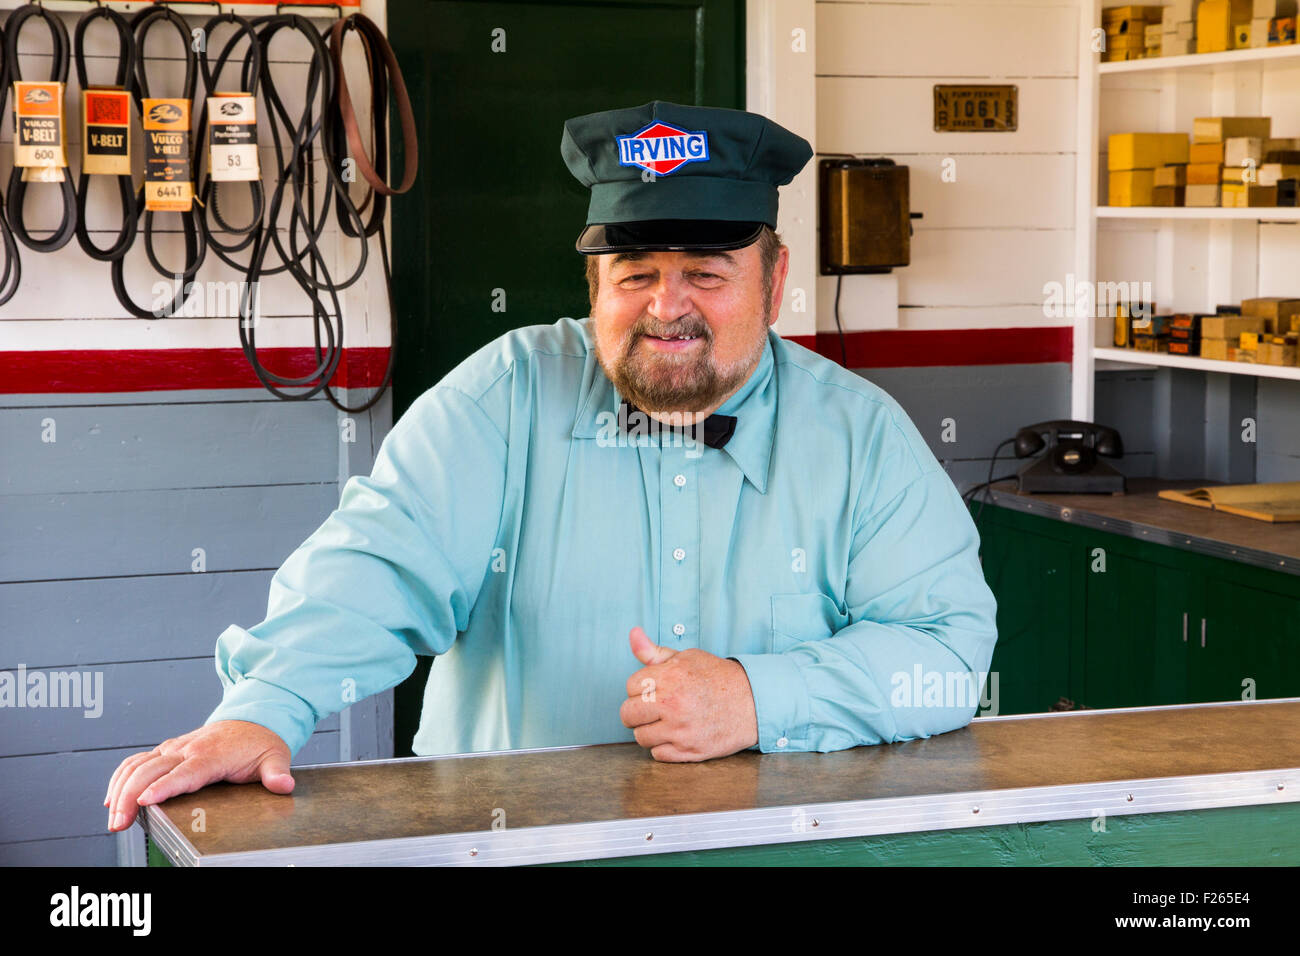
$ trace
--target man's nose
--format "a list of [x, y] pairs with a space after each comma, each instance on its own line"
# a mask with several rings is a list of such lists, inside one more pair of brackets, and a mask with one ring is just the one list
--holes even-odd
[[689, 286], [681, 276], [661, 275], [653, 290], [647, 312], [661, 322], [673, 322], [693, 312]]

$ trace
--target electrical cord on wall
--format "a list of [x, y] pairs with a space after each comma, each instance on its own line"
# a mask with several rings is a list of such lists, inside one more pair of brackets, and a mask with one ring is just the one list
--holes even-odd
[[845, 337], [841, 323], [839, 306], [843, 275], [837, 275], [836, 293], [834, 308], [834, 316], [837, 329], [839, 336], [843, 367], [848, 368]]

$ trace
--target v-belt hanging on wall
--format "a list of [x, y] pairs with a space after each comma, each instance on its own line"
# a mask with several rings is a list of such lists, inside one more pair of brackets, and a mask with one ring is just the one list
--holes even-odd
[[[21, 94], [15, 168], [10, 178], [8, 212], [0, 202], [0, 239], [5, 257], [0, 282], [0, 305], [15, 294], [21, 275], [18, 240], [41, 252], [62, 248], [74, 234], [88, 257], [109, 263], [114, 292], [130, 315], [150, 319], [175, 315], [185, 303], [207, 249], [243, 275], [238, 335], [259, 382], [280, 399], [304, 400], [321, 392], [343, 412], [362, 412], [376, 403], [392, 381], [397, 342], [390, 259], [384, 229], [388, 197], [406, 192], [414, 181], [419, 158], [414, 116], [396, 57], [379, 27], [360, 13], [344, 17], [336, 4], [316, 4], [333, 10], [337, 19], [322, 34], [306, 17], [282, 12], [250, 19], [223, 12], [205, 22], [197, 57], [188, 22], [160, 0], [129, 19], [93, 0], [97, 5], [80, 18], [75, 29], [75, 64], [82, 97], [82, 148], [78, 188], [74, 190], [66, 161], [63, 100], [70, 56], [67, 31], [60, 18], [35, 3], [14, 10], [0, 31], [0, 114], [14, 80]], [[343, 358], [343, 314], [339, 293], [356, 283], [365, 271], [372, 236], [378, 236], [390, 316], [391, 345], [383, 378], [371, 399], [356, 407], [342, 404], [328, 385]], [[311, 302], [316, 367], [301, 376], [282, 376], [262, 366], [256, 348], [256, 290], [260, 279], [281, 273], [289, 274]], [[302, 36], [311, 48], [301, 112], [292, 116], [277, 89], [269, 57], [270, 42], [282, 31]], [[169, 98], [151, 86], [144, 54], [145, 37], [163, 20], [176, 30], [182, 44], [184, 80]], [[146, 309], [134, 302], [125, 284], [125, 258], [137, 236], [142, 216], [145, 255], [157, 273], [181, 284], [166, 307]], [[51, 239], [32, 239], [22, 218], [26, 182], [61, 182], [64, 204], [63, 220]], [[100, 248], [91, 238], [86, 215], [92, 175], [116, 177], [122, 218], [112, 244]], [[18, 34], [31, 17], [42, 17], [54, 41], [53, 65], [49, 81], [22, 82], [17, 62]], [[342, 65], [342, 47], [348, 32], [356, 32], [368, 71], [372, 155], [368, 155]], [[112, 86], [90, 85], [84, 37], [96, 19], [106, 19], [119, 36]], [[186, 257], [179, 271], [163, 266], [154, 247], [154, 214], [180, 212]], [[357, 262], [346, 277], [334, 278], [320, 246], [332, 207], [342, 236], [359, 240]], [[389, 185], [388, 117], [390, 91], [401, 122], [404, 165], [399, 185]], [[246, 183], [252, 207], [246, 224], [232, 224], [222, 209], [224, 183]], [[261, 177], [257, 133], [259, 118], [270, 131], [275, 156], [274, 185], [268, 200]], [[138, 191], [133, 187], [130, 100], [141, 117], [145, 179]], [[368, 189], [360, 206], [353, 201], [341, 173], [349, 152]], [[207, 100], [199, 106], [198, 136], [190, 137], [198, 72], [202, 72]], [[225, 24], [234, 28], [213, 57], [212, 36]], [[324, 178], [317, 197], [317, 156]], [[279, 262], [267, 262], [272, 247]]]
[[[168, 7], [160, 5], [143, 9], [130, 20], [138, 53], [132, 93], [140, 113], [143, 131], [145, 178], [136, 198], [138, 216], [144, 216], [144, 247], [150, 263], [159, 274], [169, 279], [178, 278], [179, 285], [169, 305], [162, 309], [144, 309], [132, 300], [124, 281], [124, 254], [112, 259], [110, 269], [114, 291], [123, 307], [138, 318], [159, 318], [177, 313], [205, 256], [206, 242], [193, 210], [192, 151], [190, 116], [197, 78], [197, 63], [191, 44], [191, 31], [185, 20]], [[176, 29], [181, 41], [185, 70], [179, 97], [153, 97], [143, 53], [148, 33], [163, 20]], [[154, 213], [165, 211], [180, 212], [186, 259], [180, 270], [168, 269], [160, 262], [153, 244]]]
[[[52, 252], [62, 248], [74, 236], [76, 199], [70, 173], [67, 169], [64, 98], [70, 59], [70, 45], [66, 27], [58, 16], [35, 3], [14, 9], [6, 20], [4, 32], [6, 87], [11, 85], [14, 98], [14, 164], [8, 184], [7, 205], [9, 227], [20, 242], [37, 252]], [[25, 221], [24, 203], [29, 182], [57, 184], [61, 192], [63, 212], [60, 223], [51, 236], [40, 240], [32, 236]], [[43, 19], [52, 39], [51, 67], [47, 81], [29, 81], [22, 78], [18, 52], [19, 38], [25, 26], [34, 16]]]
[[[74, 30], [74, 66], [82, 93], [82, 162], [77, 192], [76, 233], [79, 245], [93, 259], [110, 262], [122, 258], [133, 243], [137, 233], [138, 210], [131, 172], [131, 96], [129, 85], [132, 81], [137, 53], [133, 33], [125, 18], [109, 7], [97, 6], [81, 17]], [[122, 214], [116, 240], [107, 248], [96, 247], [86, 227], [86, 211], [92, 175], [115, 177]], [[107, 19], [118, 35], [118, 51], [113, 86], [89, 86], [84, 42], [87, 30], [95, 19]]]

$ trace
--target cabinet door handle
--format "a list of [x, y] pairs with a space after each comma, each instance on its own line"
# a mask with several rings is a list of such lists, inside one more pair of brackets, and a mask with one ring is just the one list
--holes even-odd
[[1188, 630], [1188, 612], [1184, 611], [1182, 618], [1182, 638], [1183, 642], [1187, 642]]
[[1201, 619], [1201, 646], [1203, 649], [1206, 645], [1206, 618]]

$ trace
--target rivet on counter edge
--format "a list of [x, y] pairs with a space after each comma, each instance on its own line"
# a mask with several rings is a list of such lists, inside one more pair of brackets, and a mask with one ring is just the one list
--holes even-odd
[[1126, 801], [1131, 803], [1134, 799], [1134, 798], [1132, 794], [1128, 794], [1126, 797]]
[[[815, 818], [814, 818], [811, 825], [814, 827], [818, 827], [819, 825], [819, 820]], [[1281, 789], [1281, 785], [1279, 785], [1279, 789]]]
[[973, 808], [973, 812], [974, 814], [978, 814], [980, 812], [980, 808], [977, 806]]
[[645, 836], [645, 841], [649, 841], [653, 839], [653, 833], [651, 832], [647, 832]]
[[476, 857], [478, 852], [477, 848], [471, 848], [469, 851], [469, 855], [472, 857]]

